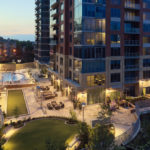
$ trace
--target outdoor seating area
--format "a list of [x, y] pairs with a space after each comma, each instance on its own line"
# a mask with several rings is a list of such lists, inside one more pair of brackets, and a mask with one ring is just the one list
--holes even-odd
[[47, 104], [47, 108], [50, 110], [54, 110], [52, 109], [56, 110], [59, 110], [64, 108], [65, 106], [63, 102], [61, 102], [57, 103], [56, 101], [52, 101], [52, 102]]
[[44, 98], [43, 99], [43, 100], [47, 100], [52, 99], [58, 96], [56, 92], [54, 91], [55, 92], [50, 91], [50, 87], [48, 86], [38, 86], [37, 88], [38, 90], [38, 94], [40, 91], [40, 97]]
[[119, 100], [117, 99], [113, 100], [107, 99], [107, 105], [110, 109], [112, 111], [116, 111], [116, 110], [120, 108], [118, 107], [122, 107], [127, 109], [130, 108], [135, 108], [135, 106], [131, 103], [125, 100]]

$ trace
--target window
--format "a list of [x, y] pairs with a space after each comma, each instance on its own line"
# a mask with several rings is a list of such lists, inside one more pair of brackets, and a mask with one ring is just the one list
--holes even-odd
[[111, 37], [111, 44], [120, 44], [120, 35], [116, 34], [112, 34]]
[[64, 3], [61, 3], [61, 10], [64, 10]]
[[72, 35], [70, 35], [70, 42], [72, 42]]
[[137, 81], [139, 80], [139, 71], [128, 71], [126, 72], [125, 73], [125, 80], [126, 82]]
[[106, 24], [106, 20], [104, 19], [97, 19], [96, 22], [96, 31], [103, 32], [105, 32]]
[[61, 14], [61, 21], [64, 21], [64, 14]]
[[143, 8], [150, 8], [150, 0], [143, 0]]
[[96, 17], [101, 18], [105, 18], [105, 11], [106, 11], [105, 7], [99, 6], [97, 6], [96, 9]]
[[61, 44], [64, 40], [64, 35], [61, 35], [60, 38], [60, 39]]
[[118, 5], [122, 4], [121, 3], [121, 0], [111, 0], [111, 4]]
[[96, 45], [94, 44], [99, 45], [104, 45], [105, 43], [106, 38], [105, 37], [105, 33], [97, 32], [96, 33], [92, 32], [87, 32], [85, 33], [84, 34], [84, 44], [91, 45]]
[[111, 80], [112, 84], [114, 82], [120, 82], [120, 73], [112, 73], [111, 76]]
[[144, 36], [143, 39], [143, 44], [149, 44], [150, 42], [150, 36]]
[[144, 59], [143, 62], [143, 67], [150, 67], [150, 59]]
[[120, 60], [112, 60], [111, 63], [111, 67], [112, 71], [114, 69], [120, 69]]
[[72, 55], [72, 47], [70, 47], [69, 50], [69, 55]]
[[72, 18], [72, 11], [70, 11], [70, 18]]
[[150, 94], [150, 87], [146, 87], [146, 94]]
[[63, 58], [61, 56], [60, 61], [60, 65], [63, 65]]
[[74, 44], [76, 45], [80, 45], [82, 42], [82, 35], [84, 35], [80, 32], [76, 33], [74, 33]]
[[147, 71], [143, 71], [143, 78], [145, 79], [149, 79], [150, 77], [150, 71], [149, 70]]
[[70, 31], [72, 31], [72, 23], [70, 23]]
[[95, 50], [95, 57], [98, 58], [104, 58], [105, 56], [105, 48], [99, 47], [101, 48], [96, 47]]
[[69, 67], [72, 67], [72, 61], [73, 60], [69, 59]]
[[116, 8], [111, 8], [111, 17], [113, 17], [120, 18], [121, 16], [121, 14], [120, 9]]
[[100, 86], [105, 84], [105, 76], [103, 75], [90, 75], [92, 76], [87, 76], [87, 86], [91, 86], [89, 87], [96, 86]]
[[61, 24], [61, 32], [64, 32], [64, 24]]
[[148, 23], [144, 23], [143, 26], [143, 31], [146, 32], [150, 32], [150, 24]]
[[146, 55], [150, 55], [150, 47], [147, 47], [143, 48], [143, 54]]
[[120, 48], [111, 48], [111, 56], [120, 56]]
[[83, 16], [91, 17], [95, 17], [95, 5], [85, 4], [83, 6]]
[[150, 12], [143, 12], [143, 21], [147, 21], [145, 20], [149, 21], [150, 19]]
[[63, 51], [63, 47], [60, 47], [60, 52], [62, 55]]
[[72, 6], [72, 0], [70, 0], [70, 6]]
[[60, 67], [60, 73], [62, 76], [63, 72], [63, 71]]
[[111, 21], [111, 30], [114, 31], [119, 31], [120, 29], [120, 22], [115, 21]]
[[73, 73], [73, 80], [78, 83], [79, 83], [79, 74], [77, 73]]
[[82, 63], [82, 73], [88, 73], [101, 72], [105, 72], [105, 60], [95, 60], [91, 59], [93, 60], [83, 60]]
[[69, 79], [72, 79], [72, 73], [73, 72], [69, 71]]

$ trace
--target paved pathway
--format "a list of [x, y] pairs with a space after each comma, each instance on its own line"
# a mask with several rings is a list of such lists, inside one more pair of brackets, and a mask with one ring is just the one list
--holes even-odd
[[137, 119], [134, 113], [132, 114], [130, 113], [130, 109], [126, 109], [121, 107], [119, 109], [114, 112], [113, 113], [111, 118], [111, 122], [114, 124], [115, 128], [115, 137], [116, 137], [122, 134], [128, 130], [130, 128], [131, 128], [133, 123], [136, 122]]

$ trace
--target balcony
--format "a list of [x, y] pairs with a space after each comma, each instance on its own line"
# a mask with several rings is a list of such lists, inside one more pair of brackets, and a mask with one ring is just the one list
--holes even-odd
[[36, 0], [35, 3], [36, 5], [40, 4], [40, 0]]
[[52, 19], [57, 19], [59, 16], [59, 14], [57, 13], [54, 14], [50, 16], [54, 18]]
[[138, 40], [125, 40], [124, 42], [125, 46], [139, 46], [140, 45], [140, 41]]
[[54, 9], [58, 8], [59, 4], [59, 2], [57, 1], [55, 2], [51, 5], [52, 10], [53, 9]]
[[140, 29], [138, 28], [125, 28], [125, 33], [134, 34], [140, 34]]
[[138, 16], [125, 16], [125, 21], [126, 21], [139, 22], [140, 21], [140, 17]]
[[134, 65], [125, 65], [125, 70], [129, 70], [127, 71], [132, 70], [130, 71], [135, 70], [139, 70], [139, 65], [138, 64], [136, 65], [132, 64]]
[[37, 12], [40, 8], [40, 5], [37, 5], [35, 9]]
[[140, 7], [140, 4], [134, 3], [127, 1], [125, 3], [125, 8], [132, 9], [138, 9], [139, 11]]
[[125, 52], [125, 57], [136, 58], [140, 57], [139, 56], [139, 53], [133, 53]]
[[125, 82], [126, 84], [131, 83], [137, 83], [139, 81], [139, 77], [125, 77]]

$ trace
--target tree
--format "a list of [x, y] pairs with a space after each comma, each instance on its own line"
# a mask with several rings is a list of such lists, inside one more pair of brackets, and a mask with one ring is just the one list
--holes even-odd
[[114, 140], [114, 136], [111, 132], [110, 130], [110, 126], [106, 125], [102, 125], [98, 124], [92, 129], [94, 131], [92, 132], [91, 132], [90, 136], [89, 140], [90, 138], [88, 145], [89, 145], [89, 149], [92, 150], [107, 150], [109, 149], [111, 145], [113, 145]]
[[80, 146], [80, 148], [87, 148], [89, 150], [107, 150], [111, 147], [109, 146], [113, 146], [114, 140], [114, 136], [110, 129], [110, 126], [108, 125], [102, 125], [98, 124], [93, 128], [89, 127], [85, 122], [81, 123], [80, 122], [79, 129], [79, 139], [81, 143]]
[[89, 141], [89, 135], [91, 131], [92, 133], [92, 129], [84, 122], [83, 122], [79, 124], [79, 139], [81, 143], [80, 146], [82, 148], [84, 148], [88, 145]]
[[101, 124], [106, 124], [110, 123], [111, 112], [108, 105], [107, 107], [105, 104], [101, 104], [100, 107], [101, 105], [101, 111], [99, 112], [98, 119], [99, 120]]

